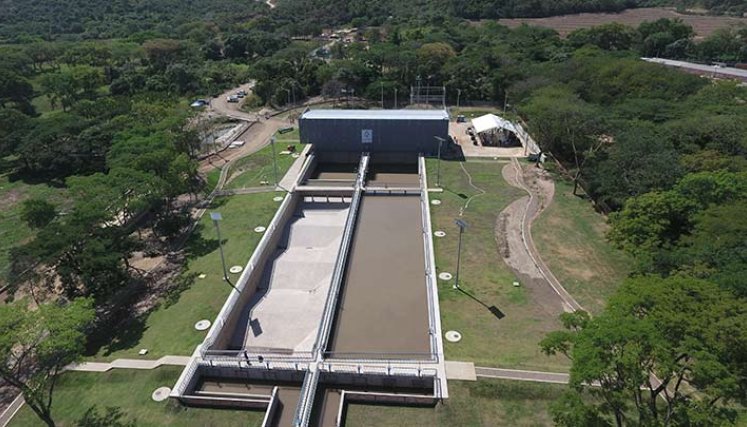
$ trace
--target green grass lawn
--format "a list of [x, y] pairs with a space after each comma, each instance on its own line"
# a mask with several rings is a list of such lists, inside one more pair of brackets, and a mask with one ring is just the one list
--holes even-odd
[[[260, 186], [261, 181], [274, 182], [273, 172], [272, 146], [268, 146], [249, 156], [243, 158], [235, 162], [231, 167], [225, 189], [234, 189]], [[279, 138], [275, 146], [277, 156], [278, 180], [282, 179], [284, 175], [296, 159], [288, 154], [280, 154], [281, 151], [285, 151], [288, 145], [294, 145], [297, 152], [303, 151], [304, 146], [299, 144], [297, 140], [288, 139], [280, 140]], [[286, 136], [291, 134], [281, 135]]]
[[[206, 332], [195, 331], [193, 324], [202, 319], [214, 320], [231, 289], [222, 279], [222, 270], [216, 232], [207, 212], [187, 244], [188, 261], [182, 277], [206, 274], [204, 280], [194, 276], [194, 282], [174, 298], [170, 298], [150, 313], [127, 327], [109, 344], [101, 348], [94, 358], [98, 360], [109, 360], [119, 358], [137, 358], [139, 349], [148, 348], [148, 359], [154, 359], [168, 354], [190, 355], [198, 344], [202, 342]], [[262, 235], [253, 231], [257, 225], [267, 226], [280, 204], [272, 200], [278, 193], [264, 193], [216, 198], [209, 211], [220, 211], [224, 217], [220, 224], [227, 266], [245, 265], [252, 254]], [[229, 274], [233, 280], [238, 280], [239, 274]]]
[[499, 380], [480, 380], [476, 382], [449, 381], [449, 390], [449, 398], [434, 408], [424, 408], [393, 406], [348, 405], [345, 427], [375, 426], [384, 427], [395, 426], [422, 427], [483, 426], [544, 426], [553, 425], [552, 419], [549, 413], [549, 405], [561, 394], [565, 387], [561, 385]]
[[8, 173], [3, 171], [0, 175], [0, 286], [4, 285], [9, 265], [9, 253], [11, 249], [30, 240], [35, 235], [35, 231], [29, 228], [20, 217], [22, 202], [27, 199], [36, 198], [47, 200], [59, 206], [65, 206], [67, 189], [53, 187], [46, 184], [29, 184], [19, 180], [11, 181]]
[[[161, 386], [173, 387], [182, 369], [178, 367], [162, 367], [157, 369], [148, 371], [117, 369], [104, 373], [73, 372], [64, 374], [59, 380], [54, 392], [52, 410], [53, 418], [60, 427], [75, 426], [88, 409], [95, 405], [101, 414], [106, 407], [118, 407], [123, 414], [122, 421], [132, 422], [137, 426], [260, 426], [265, 412], [193, 408], [187, 408], [170, 401], [156, 402], [151, 399], [152, 392]], [[9, 425], [15, 427], [44, 425], [28, 406], [24, 406], [13, 419]]]
[[298, 126], [293, 126], [293, 131], [282, 134], [278, 133], [276, 135], [276, 141], [281, 143], [296, 142], [300, 142], [300, 131]]
[[615, 249], [606, 241], [605, 234], [608, 228], [605, 217], [594, 210], [590, 202], [572, 194], [573, 184], [556, 176], [556, 190], [554, 200], [547, 210], [536, 220], [532, 228], [534, 240], [543, 259], [563, 285], [583, 307], [594, 313], [600, 312], [609, 296], [613, 294], [621, 282], [628, 275], [632, 260], [623, 252]]
[[[559, 321], [531, 303], [529, 296], [524, 288], [516, 288], [511, 285], [517, 279], [499, 255], [494, 232], [496, 218], [505, 207], [525, 193], [508, 185], [502, 177], [501, 170], [506, 163], [466, 163], [465, 167], [472, 176], [475, 185], [486, 190], [486, 194], [472, 199], [462, 218], [470, 225], [464, 234], [460, 286], [476, 299], [452, 289], [453, 281], [439, 281], [439, 296], [443, 331], [456, 330], [462, 333], [463, 339], [458, 343], [444, 342], [446, 359], [471, 361], [480, 366], [492, 366], [553, 371], [568, 370], [568, 361], [558, 357], [547, 357], [541, 353], [538, 344], [546, 333], [561, 328]], [[431, 206], [433, 228], [448, 233], [444, 238], [434, 237], [437, 271], [455, 273], [458, 229], [454, 222], [467, 198], [479, 192], [468, 185], [468, 179], [456, 161], [445, 161], [441, 164], [443, 193], [431, 193], [431, 198], [442, 200], [441, 206]], [[434, 187], [436, 162], [428, 160], [429, 184]], [[501, 319], [496, 318], [485, 306], [495, 306], [506, 316]]]

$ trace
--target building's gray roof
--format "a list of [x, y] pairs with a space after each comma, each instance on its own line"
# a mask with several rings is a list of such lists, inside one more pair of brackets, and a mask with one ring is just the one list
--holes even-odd
[[318, 109], [304, 112], [301, 117], [303, 119], [350, 119], [401, 120], [448, 120], [448, 113], [444, 110], [412, 110], [408, 109], [400, 110], [354, 110], [332, 109]]

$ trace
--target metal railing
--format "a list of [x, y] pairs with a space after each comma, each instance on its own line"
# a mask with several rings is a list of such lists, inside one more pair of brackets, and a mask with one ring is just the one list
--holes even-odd
[[368, 153], [364, 153], [361, 158], [360, 162], [353, 195], [350, 206], [348, 215], [336, 260], [330, 287], [328, 294], [314, 347], [315, 350], [322, 352], [325, 350], [333, 322], [340, 290], [342, 285], [348, 255], [352, 241], [362, 194], [362, 188], [368, 166], [369, 158]]
[[182, 372], [176, 383], [172, 389], [171, 396], [184, 396], [192, 383], [192, 382], [196, 380], [195, 375], [199, 367], [199, 363], [196, 359], [192, 358], [186, 367]]
[[419, 169], [420, 187], [421, 193], [420, 198], [421, 202], [422, 232], [424, 248], [425, 271], [428, 313], [429, 319], [429, 335], [431, 343], [431, 351], [438, 356], [438, 324], [439, 320], [435, 308], [434, 301], [438, 298], [434, 291], [438, 285], [434, 282], [435, 271], [433, 246], [431, 236], [431, 227], [429, 201], [427, 185], [425, 158], [419, 155]]
[[347, 374], [360, 374], [358, 375], [373, 374], [392, 376], [415, 377], [419, 378], [426, 377], [438, 377], [438, 369], [433, 367], [419, 365], [412, 367], [407, 366], [389, 365], [385, 366], [381, 365], [359, 364], [348, 364], [323, 362], [319, 364], [319, 369], [325, 372]]
[[275, 412], [277, 408], [278, 396], [277, 398], [278, 392], [278, 386], [274, 386], [272, 391], [269, 404], [265, 414], [265, 416], [261, 425], [263, 427], [270, 427], [272, 422], [274, 418]]
[[383, 352], [379, 353], [371, 352], [340, 352], [325, 351], [321, 353], [325, 362], [335, 363], [368, 364], [377, 364], [382, 365], [396, 363], [436, 363], [440, 360], [438, 353], [433, 351], [429, 352]]
[[316, 353], [311, 351], [305, 352], [295, 352], [291, 354], [265, 353], [247, 353], [245, 356], [243, 351], [240, 352], [209, 352], [203, 359], [204, 366], [219, 367], [236, 367], [240, 369], [252, 368], [273, 369], [308, 370], [308, 364], [316, 360]]
[[300, 391], [299, 398], [297, 405], [293, 425], [295, 427], [304, 427], [308, 426], [309, 421], [313, 408], [313, 404], [315, 399], [317, 387], [319, 382], [319, 370], [315, 370], [307, 373]]

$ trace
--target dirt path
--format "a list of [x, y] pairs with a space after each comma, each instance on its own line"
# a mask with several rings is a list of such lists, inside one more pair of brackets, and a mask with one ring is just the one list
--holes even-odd
[[539, 304], [546, 312], [555, 316], [564, 311], [568, 312], [583, 309], [564, 288], [543, 261], [534, 244], [531, 234], [531, 224], [552, 202], [555, 190], [553, 181], [543, 170], [532, 167], [523, 168], [515, 158], [502, 169], [503, 178], [511, 185], [526, 191], [528, 195], [513, 202], [498, 216], [495, 228], [495, 237], [504, 260], [520, 279], [523, 286], [528, 289], [533, 300]]
[[252, 154], [268, 145], [273, 134], [283, 127], [287, 126], [287, 121], [276, 118], [272, 118], [254, 123], [245, 131], [234, 140], [246, 141], [243, 146], [235, 149], [230, 148], [215, 154], [201, 161], [199, 169], [200, 173], [205, 173], [209, 172], [215, 168], [219, 168], [236, 159]]

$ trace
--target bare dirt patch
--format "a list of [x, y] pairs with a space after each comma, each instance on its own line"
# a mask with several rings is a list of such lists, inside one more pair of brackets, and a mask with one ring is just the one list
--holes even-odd
[[548, 314], [555, 317], [564, 311], [564, 304], [562, 300], [552, 288], [527, 249], [522, 231], [537, 216], [551, 203], [554, 195], [554, 183], [542, 170], [530, 167], [517, 170], [512, 162], [503, 167], [502, 172], [503, 177], [510, 185], [520, 188], [526, 185], [540, 203], [529, 203], [529, 196], [525, 196], [513, 202], [501, 212], [496, 221], [495, 236], [499, 251], [506, 263], [521, 281], [521, 285], [528, 289], [532, 300]]
[[661, 18], [678, 19], [693, 27], [697, 37], [702, 38], [707, 37], [717, 29], [740, 24], [747, 24], [747, 18], [742, 18], [722, 16], [713, 16], [690, 14], [681, 14], [670, 8], [641, 8], [639, 9], [629, 9], [619, 13], [586, 13], [539, 18], [499, 19], [497, 23], [513, 28], [525, 24], [550, 28], [556, 30], [561, 37], [565, 37], [574, 30], [615, 22], [631, 26], [637, 26], [644, 21], [654, 21]]
[[0, 210], [4, 211], [9, 209], [24, 199], [25, 195], [23, 191], [19, 189], [12, 189], [4, 193], [0, 200]]

